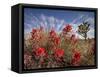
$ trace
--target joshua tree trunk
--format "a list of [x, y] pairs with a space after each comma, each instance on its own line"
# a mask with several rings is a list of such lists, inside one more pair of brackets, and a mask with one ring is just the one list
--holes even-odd
[[86, 32], [84, 36], [85, 40], [86, 42], [87, 34]]

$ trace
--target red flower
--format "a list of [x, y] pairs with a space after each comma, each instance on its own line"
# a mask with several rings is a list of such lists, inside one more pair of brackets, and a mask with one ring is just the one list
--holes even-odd
[[75, 57], [73, 58], [77, 61], [80, 60], [81, 55], [80, 54], [79, 52], [75, 52], [73, 57]]
[[73, 55], [72, 60], [72, 64], [78, 64], [81, 58], [81, 56], [80, 52], [75, 50], [74, 48], [73, 50]]
[[55, 37], [55, 40], [54, 41], [56, 45], [60, 44], [60, 38], [59, 37]]
[[72, 30], [72, 26], [68, 24], [67, 24], [63, 30], [63, 32], [70, 32]]
[[[31, 36], [32, 36], [32, 39], [36, 40], [36, 41], [40, 41], [42, 37], [42, 33], [41, 32], [42, 31], [42, 27], [40, 27], [40, 29], [32, 29]], [[40, 30], [41, 29], [41, 30]]]
[[56, 32], [53, 30], [51, 30], [50, 33], [50, 37], [55, 37], [56, 36]]
[[56, 57], [60, 58], [64, 56], [64, 50], [60, 49], [56, 49], [55, 53], [55, 57]]
[[32, 31], [33, 35], [37, 30], [33, 28]]
[[37, 30], [33, 28], [31, 34], [32, 38], [35, 38], [35, 33], [36, 35]]
[[45, 54], [45, 49], [43, 48], [38, 48], [36, 52], [36, 56], [44, 56]]

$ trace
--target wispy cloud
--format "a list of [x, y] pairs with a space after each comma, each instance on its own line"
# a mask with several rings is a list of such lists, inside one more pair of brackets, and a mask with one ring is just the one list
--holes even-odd
[[26, 28], [24, 29], [30, 29], [28, 30], [24, 30], [27, 31], [31, 30], [32, 28], [36, 28], [40, 26], [43, 26], [45, 30], [49, 30], [53, 28], [57, 31], [60, 31], [64, 25], [65, 23], [65, 21], [64, 20], [60, 20], [52, 16], [46, 16], [42, 14], [41, 13], [40, 18], [35, 17], [37, 16], [32, 16], [30, 20], [30, 22], [24, 22], [24, 24]]
[[84, 15], [79, 15], [70, 23], [74, 24], [80, 21], [80, 19], [83, 19]]

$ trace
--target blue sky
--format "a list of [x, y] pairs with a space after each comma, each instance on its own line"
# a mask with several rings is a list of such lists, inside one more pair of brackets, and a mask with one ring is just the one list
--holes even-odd
[[[77, 11], [59, 10], [43, 9], [37, 9], [33, 8], [35, 9], [31, 8], [25, 8], [24, 11], [24, 24], [25, 30], [24, 28], [25, 33], [26, 33], [30, 32], [32, 28], [37, 28], [41, 25], [46, 29], [44, 30], [49, 30], [53, 27], [57, 32], [60, 32], [66, 24], [71, 24], [73, 26], [73, 30], [76, 31], [77, 31], [77, 29], [78, 25], [79, 25], [84, 21], [88, 21], [90, 25], [90, 31], [88, 32], [88, 36], [92, 38], [94, 37], [94, 25], [95, 27], [94, 22], [94, 12]], [[81, 35], [80, 37], [82, 38]]]

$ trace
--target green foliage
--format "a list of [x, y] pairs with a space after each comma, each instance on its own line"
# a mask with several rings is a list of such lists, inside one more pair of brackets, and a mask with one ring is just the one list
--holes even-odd
[[85, 38], [85, 41], [87, 37], [87, 33], [90, 29], [89, 26], [91, 25], [87, 23], [89, 22], [84, 22], [78, 26], [78, 33]]

